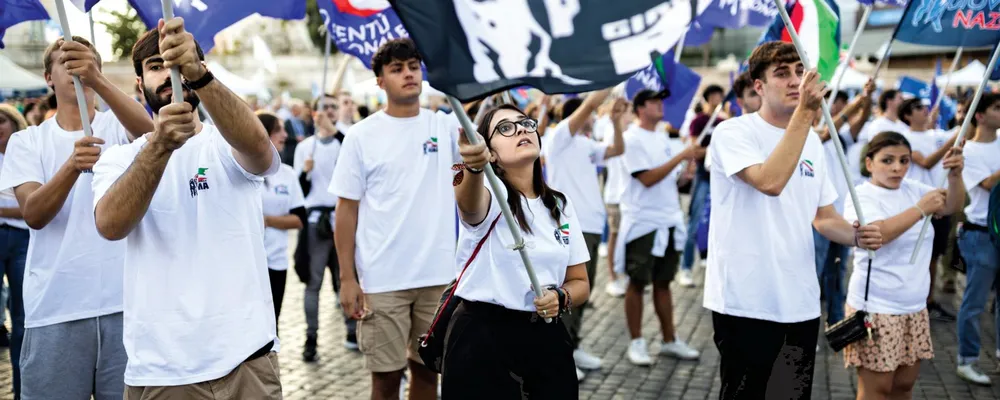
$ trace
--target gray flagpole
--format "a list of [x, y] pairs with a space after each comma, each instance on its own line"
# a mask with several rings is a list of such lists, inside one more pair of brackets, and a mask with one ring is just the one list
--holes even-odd
[[[842, 143], [838, 140], [832, 140], [837, 151], [838, 158], [846, 180], [852, 202], [857, 213], [858, 221], [861, 225], [866, 225], [862, 209], [854, 187]], [[783, 0], [775, 0], [780, 15], [785, 25], [793, 44], [797, 51], [804, 66], [808, 69], [813, 68], [805, 52], [788, 14]], [[821, 101], [821, 107], [824, 119], [832, 135], [836, 134], [837, 130], [830, 112], [829, 106], [825, 101]], [[869, 259], [874, 259], [876, 253], [872, 250], [868, 250]]]
[[[983, 77], [966, 113], [963, 123], [960, 129], [953, 146], [958, 147], [961, 143], [970, 124], [974, 115], [991, 74], [997, 64], [1000, 53], [1000, 46], [997, 46], [992, 55]], [[921, 245], [926, 235], [930, 222], [931, 215], [924, 218], [923, 223], [919, 237], [910, 259], [911, 264], [915, 263]], [[944, 187], [947, 183], [948, 176], [946, 175], [938, 188]]]
[[[92, 136], [93, 134], [83, 86], [79, 76], [72, 75], [73, 82], [83, 130], [86, 136]], [[64, 4], [64, 0], [57, 0], [55, 2], [59, 19], [63, 33], [65, 41], [73, 41], [72, 35], [69, 26]]]
[[[96, 40], [94, 20], [92, 15], [92, 11], [87, 13], [88, 17], [91, 44], [96, 47]], [[97, 95], [97, 110], [106, 110], [106, 105], [101, 97]]]
[[[841, 82], [848, 68], [853, 57], [855, 48], [858, 41], [867, 24], [872, 10], [872, 6], [864, 6], [864, 12], [850, 44], [847, 52], [841, 73], [836, 75], [834, 78], [828, 103], [832, 106], [840, 87]], [[834, 135], [839, 135], [839, 132], [831, 132], [831, 138], [837, 137]]]
[[939, 95], [934, 104], [931, 110], [938, 108], [940, 105], [950, 84], [951, 79], [955, 69], [960, 59], [963, 52], [963, 47], [959, 47], [957, 50], [949, 69], [945, 84], [941, 90], [939, 91]]
[[882, 65], [887, 61], [890, 56], [892, 46], [894, 43], [894, 38], [890, 38], [890, 40], [887, 46], [885, 51], [882, 56], [877, 63], [874, 71], [872, 77], [873, 80], [877, 80], [878, 74], [880, 73]]
[[684, 43], [686, 36], [687, 31], [685, 31], [681, 36], [679, 40], [675, 49], [674, 60], [675, 63], [679, 63], [681, 58], [681, 54], [684, 48]]
[[[175, 66], [170, 68], [171, 85], [172, 93], [172, 103], [179, 103], [183, 102], [183, 90], [182, 86], [181, 75], [179, 71], [179, 67]], [[172, 0], [161, 0], [161, 2], [164, 22], [171, 20], [174, 16]]]
[[695, 142], [697, 144], [700, 146], [700, 144], [707, 134], [712, 131], [711, 127], [717, 119], [718, 115], [721, 111], [723, 105], [725, 100], [715, 107], [707, 123], [700, 133]]
[[[528, 256], [524, 240], [517, 223], [509, 208], [502, 184], [494, 173], [491, 165], [487, 163], [484, 167], [486, 177], [494, 195], [497, 196], [497, 202], [501, 208], [501, 212], [509, 228], [515, 243], [514, 247], [519, 253], [537, 299], [542, 297], [543, 293], [531, 262]], [[470, 143], [475, 144], [480, 143], [479, 135], [459, 101], [452, 96], [448, 96], [448, 100], [460, 122]], [[479, 115], [484, 114], [484, 109], [481, 105]], [[552, 318], [545, 318], [546, 322], [551, 322]]]

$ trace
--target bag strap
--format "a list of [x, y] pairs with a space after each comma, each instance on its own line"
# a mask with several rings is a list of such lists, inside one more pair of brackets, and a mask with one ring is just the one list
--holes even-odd
[[[489, 227], [486, 233], [483, 237], [477, 244], [469, 258], [465, 263], [462, 270], [452, 287], [448, 296], [442, 304], [440, 309], [445, 309], [457, 290], [460, 281], [467, 269], [475, 259], [488, 238], [502, 216], [500, 213], [494, 220]], [[438, 312], [427, 331], [425, 338], [429, 338], [441, 316], [441, 312]]]
[[872, 265], [872, 260], [870, 257], [868, 260], [867, 274], [866, 277], [865, 290], [863, 308], [867, 312], [867, 305], [869, 288], [871, 271]]

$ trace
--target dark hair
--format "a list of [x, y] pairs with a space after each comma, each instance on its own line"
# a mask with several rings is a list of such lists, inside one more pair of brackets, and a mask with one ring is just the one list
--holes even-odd
[[873, 137], [871, 141], [865, 146], [862, 157], [861, 168], [861, 174], [865, 177], [870, 177], [871, 175], [866, 166], [866, 160], [870, 158], [873, 159], [878, 152], [885, 148], [900, 145], [906, 146], [908, 150], [913, 150], [907, 139], [902, 134], [891, 131], [886, 131], [880, 133]]
[[[148, 58], [160, 54], [159, 43], [159, 34], [158, 30], [154, 28], [147, 31], [137, 40], [132, 49], [132, 53], [131, 57], [134, 69], [137, 77], [142, 77], [142, 61]], [[204, 53], [199, 44], [195, 41], [196, 52], [200, 61], [205, 61]]]
[[724, 96], [724, 89], [718, 85], [712, 84], [705, 88], [702, 94], [703, 100], [708, 101], [710, 96], [717, 93]]
[[748, 71], [745, 71], [739, 75], [733, 84], [733, 89], [737, 98], [743, 99], [743, 92], [747, 89], [753, 89], [753, 82]]
[[266, 112], [258, 112], [257, 115], [258, 118], [267, 131], [268, 135], [274, 134], [279, 128], [280, 120], [276, 115]]
[[800, 61], [800, 58], [793, 44], [777, 41], [773, 41], [762, 44], [754, 49], [748, 60], [748, 70], [752, 81], [758, 79], [766, 81], [766, 71], [772, 64], [793, 63]]
[[[60, 38], [48, 46], [44, 52], [43, 59], [44, 73], [49, 75], [52, 71], [52, 66], [54, 62], [51, 56], [53, 52], [59, 49], [59, 45], [64, 39]], [[98, 64], [98, 68], [101, 68], [102, 64], [102, 59], [95, 46], [81, 36], [72, 36], [73, 40], [82, 44], [89, 48], [95, 56]]]
[[[1000, 102], [1000, 94], [992, 93], [984, 93], [981, 98], [977, 106], [971, 122], [974, 127], [977, 127], [978, 122], [975, 117], [975, 114], [984, 113], [995, 103]], [[967, 107], [971, 104], [967, 104]]]
[[[542, 168], [540, 158], [534, 160], [532, 184], [534, 190], [550, 213], [550, 217], [558, 223], [563, 213], [566, 200], [565, 195], [549, 187], [545, 182], [542, 176]], [[493, 162], [492, 166], [497, 176], [504, 186], [508, 194], [507, 202], [521, 230], [527, 233], [533, 233], [527, 222], [521, 200], [525, 195], [517, 190], [505, 177], [504, 169], [497, 162]], [[487, 110], [477, 130], [485, 142], [488, 148], [492, 149], [490, 139], [490, 126], [493, 118], [499, 110], [512, 110], [524, 115], [523, 111], [511, 104], [502, 104]], [[516, 193], [517, 195], [510, 195]]]
[[406, 38], [400, 38], [387, 41], [380, 46], [372, 58], [372, 70], [378, 78], [382, 75], [384, 66], [390, 64], [393, 60], [402, 61], [407, 61], [415, 58], [418, 61], [423, 61], [412, 39]]
[[321, 99], [327, 98], [336, 100], [337, 96], [333, 94], [329, 93], [325, 93], [321, 96], [316, 98], [312, 100], [311, 107], [312, 111], [320, 111], [318, 107], [319, 107]]
[[562, 105], [560, 119], [565, 119], [570, 117], [582, 104], [583, 100], [579, 97], [575, 97], [566, 100]]
[[879, 97], [878, 105], [881, 112], [886, 112], [888, 105], [888, 101], [895, 98], [898, 93], [898, 90], [892, 89], [888, 89], [882, 93]]
[[52, 93], [45, 99], [45, 104], [47, 107], [45, 110], [46, 112], [52, 110], [57, 110], [58, 106], [57, 98], [55, 94], [56, 93]]
[[361, 119], [368, 118], [366, 117], [370, 115], [370, 109], [365, 105], [361, 105], [356, 108]]
[[898, 111], [898, 116], [905, 124], [910, 125], [911, 124], [909, 116], [917, 109], [923, 107], [922, 100], [919, 98], [912, 98], [903, 101], [900, 105]]
[[845, 102], [845, 103], [849, 101], [849, 97], [847, 93], [843, 91], [838, 90], [835, 96], [834, 102], [835, 101], [841, 101]]

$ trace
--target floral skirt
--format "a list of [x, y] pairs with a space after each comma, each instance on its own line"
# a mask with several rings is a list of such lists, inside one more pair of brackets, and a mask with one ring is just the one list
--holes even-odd
[[[919, 312], [905, 315], [871, 314], [874, 326], [873, 333], [873, 340], [865, 338], [849, 345], [843, 350], [845, 367], [854, 366], [877, 372], [894, 372], [898, 367], [914, 365], [919, 361], [933, 358], [933, 350], [931, 340], [928, 312], [925, 308]], [[850, 317], [856, 310], [845, 304], [845, 314]]]

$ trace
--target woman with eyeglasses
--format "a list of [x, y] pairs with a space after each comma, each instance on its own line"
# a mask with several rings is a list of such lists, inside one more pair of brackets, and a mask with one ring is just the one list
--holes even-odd
[[[579, 397], [571, 340], [561, 318], [576, 304], [581, 304], [589, 299], [589, 285], [585, 265], [589, 256], [571, 199], [548, 187], [542, 179], [537, 122], [512, 105], [503, 105], [487, 111], [478, 129], [482, 143], [472, 146], [463, 134], [458, 142], [464, 165], [455, 179], [455, 191], [461, 222], [457, 258], [460, 273], [455, 293], [459, 304], [448, 325], [442, 370], [442, 396], [447, 399], [504, 399], [529, 397], [568, 399]], [[517, 224], [544, 295], [536, 298], [506, 220], [502, 218], [498, 198], [484, 178], [483, 169], [489, 161], [503, 185], [500, 197], [505, 198]]]

